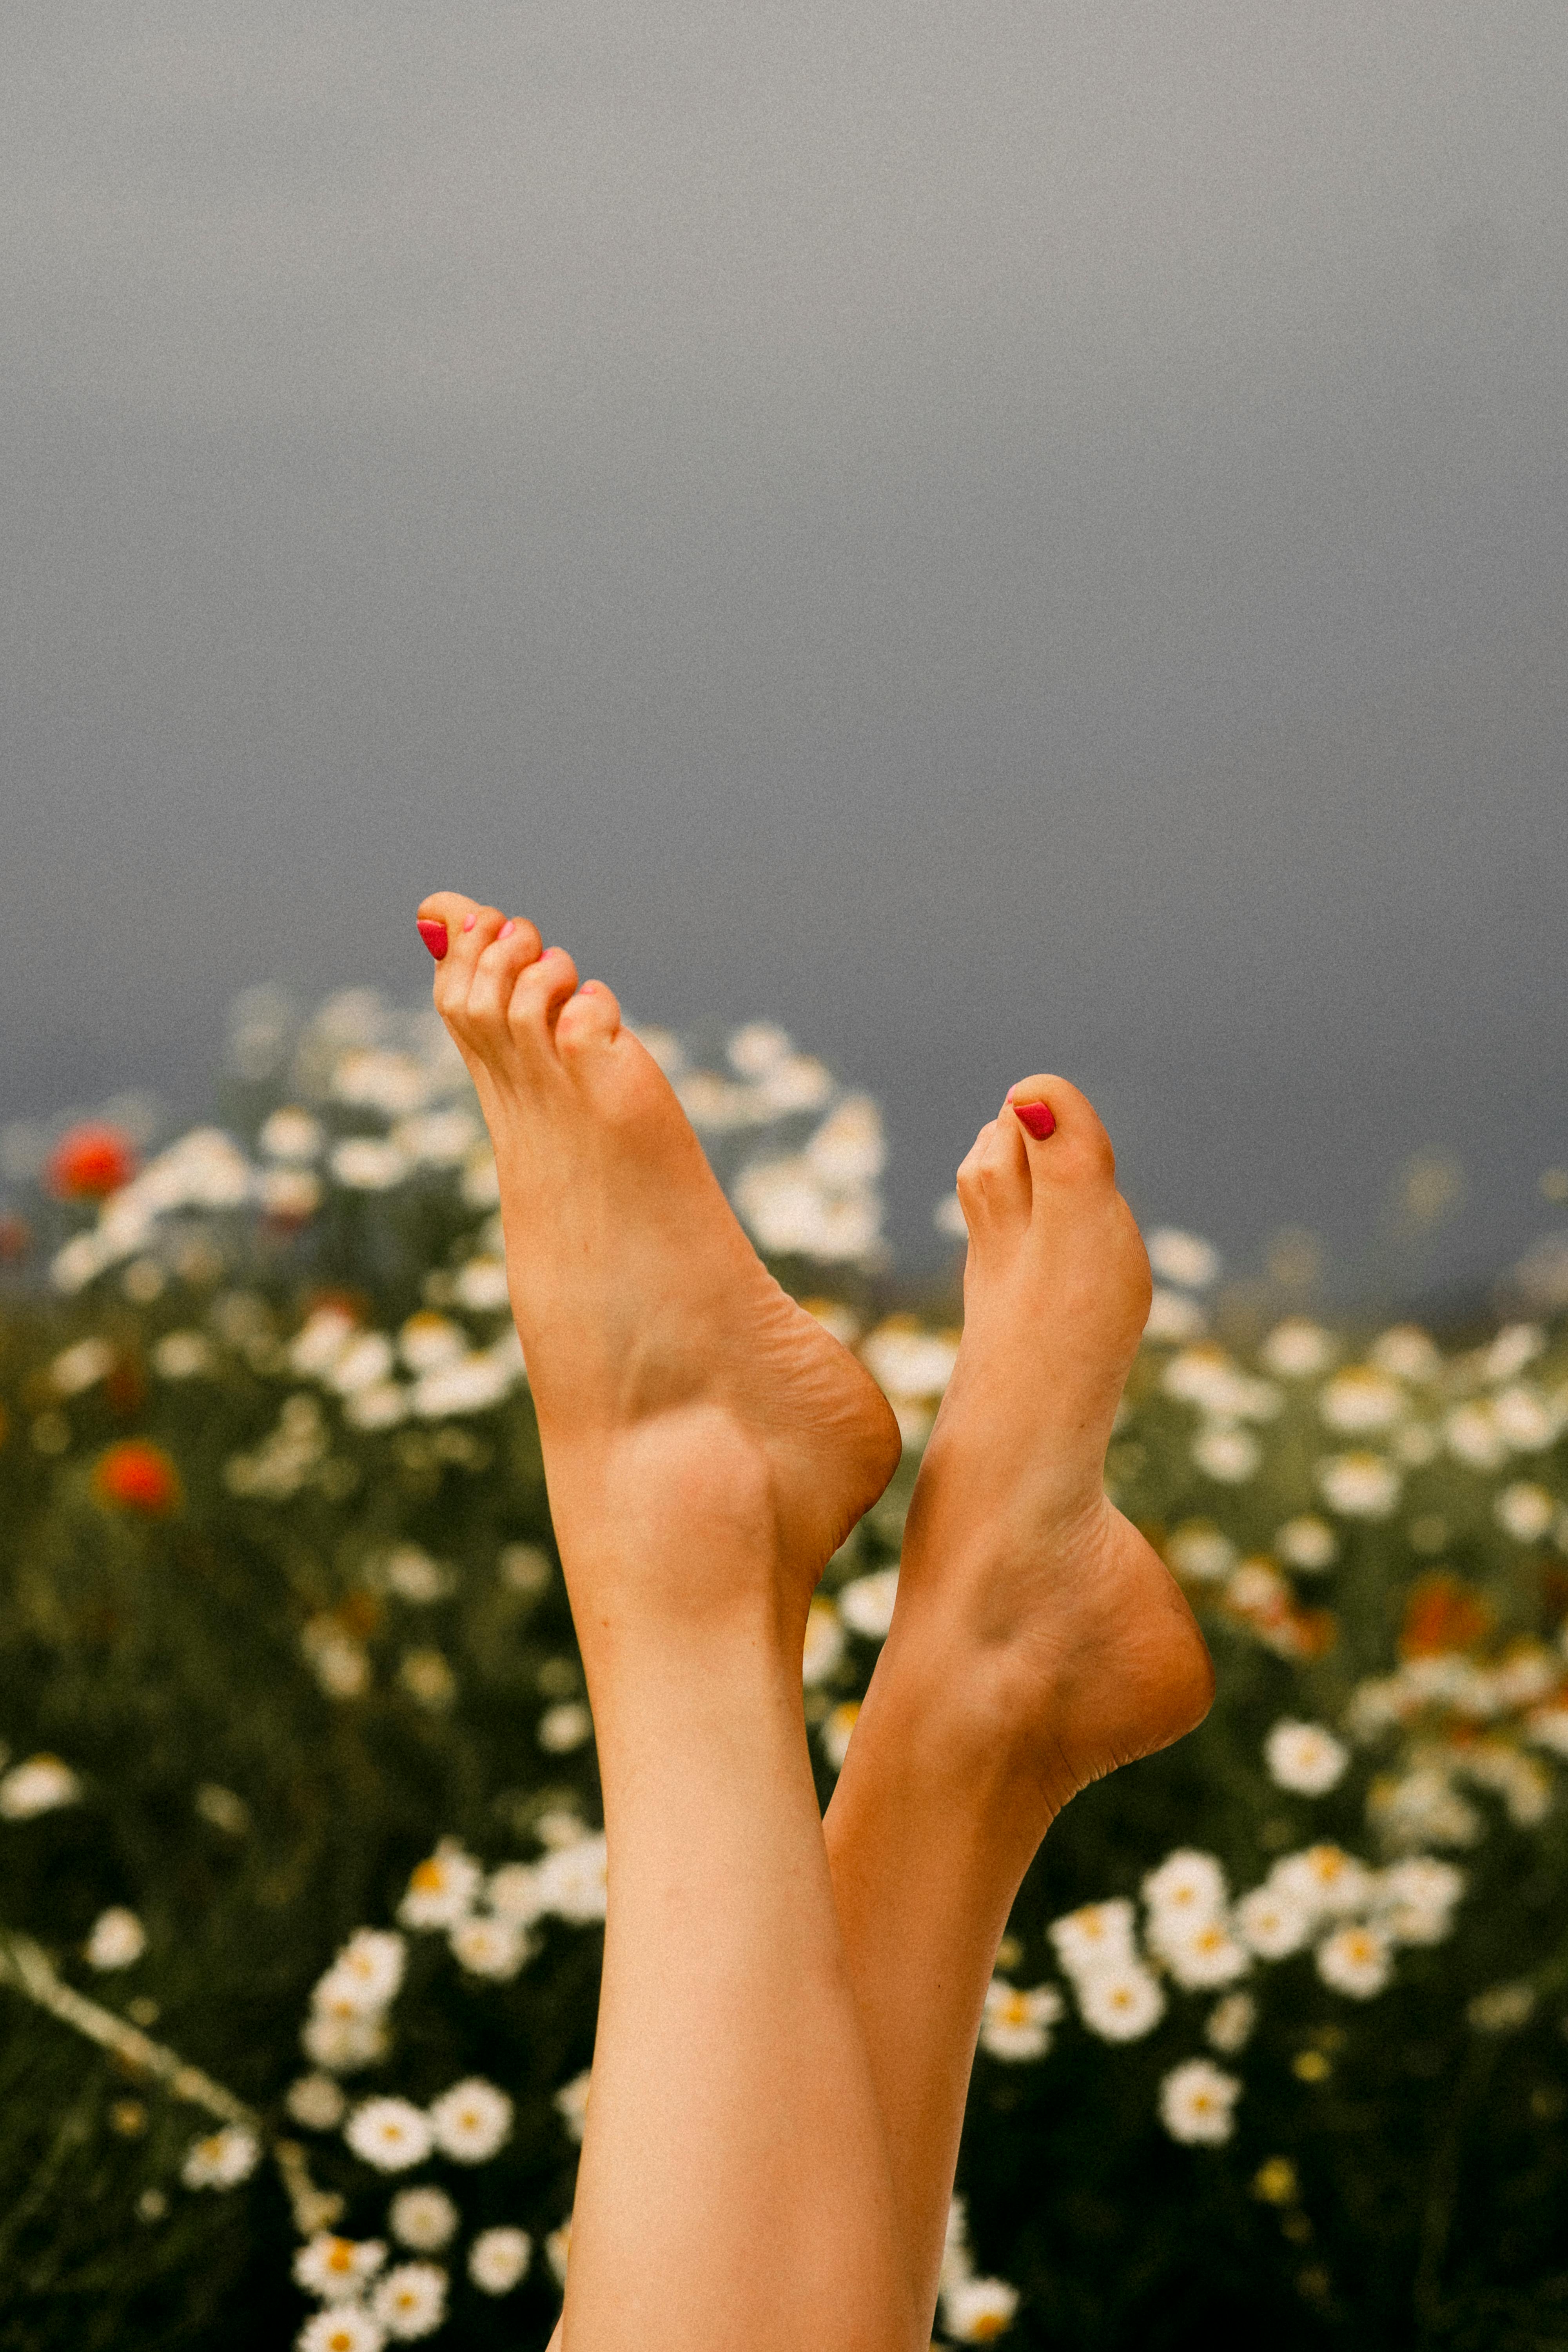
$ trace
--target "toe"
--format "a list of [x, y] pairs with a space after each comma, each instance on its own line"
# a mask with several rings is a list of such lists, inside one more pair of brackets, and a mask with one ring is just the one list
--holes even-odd
[[1032, 1192], [1028, 1161], [1021, 1147], [1021, 1135], [1015, 1120], [998, 1118], [984, 1126], [957, 1172], [957, 1192], [971, 1237], [976, 1241], [1000, 1229], [1023, 1225], [1028, 1219]]
[[507, 1014], [508, 1027], [513, 1039], [527, 1051], [553, 1050], [553, 1033], [560, 1010], [578, 987], [578, 973], [570, 955], [558, 947], [549, 947], [521, 973], [512, 991]]
[[442, 1016], [460, 1034], [465, 1027], [469, 993], [479, 957], [496, 937], [505, 919], [499, 908], [488, 907], [455, 892], [437, 892], [421, 901], [416, 919], [420, 923], [444, 924], [447, 933], [446, 950], [437, 961], [435, 979], [435, 1003]]
[[477, 1031], [481, 1030], [499, 1041], [505, 1031], [509, 1006], [519, 977], [538, 959], [542, 951], [541, 935], [535, 926], [525, 919], [507, 919], [477, 958], [468, 997], [468, 1019]]
[[1002, 1120], [1022, 1150], [1034, 1183], [1099, 1178], [1109, 1182], [1115, 1179], [1115, 1157], [1108, 1134], [1089, 1099], [1071, 1083], [1051, 1073], [1023, 1078], [1009, 1089]]
[[568, 1057], [615, 1039], [621, 1027], [621, 1010], [616, 996], [603, 982], [590, 980], [563, 1004], [556, 1024], [556, 1040], [563, 1055]]

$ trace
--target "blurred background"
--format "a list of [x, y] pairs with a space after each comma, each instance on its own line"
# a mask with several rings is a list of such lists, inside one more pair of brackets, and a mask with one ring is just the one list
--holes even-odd
[[826, 1802], [894, 1608], [905, 1511], [958, 1340], [953, 1167], [1015, 1076], [1064, 1070], [1102, 1107], [1160, 1282], [1105, 1473], [1202, 1618], [1219, 1700], [1194, 1737], [1082, 1793], [1024, 1882], [987, 1995], [933, 2347], [1194, 2352], [1266, 2317], [1275, 2352], [1540, 2352], [1567, 2344], [1568, 1126], [1563, 1099], [1568, 717], [1568, 15], [1555, 0], [1189, 0], [1189, 5], [725, 0], [151, 0], [0, 9], [0, 2352], [373, 2352], [445, 2329], [469, 2352], [546, 2343], [566, 2275], [607, 1891], [595, 1748], [503, 1265], [497, 1173], [463, 1070], [433, 1020], [414, 906], [443, 884], [529, 912], [645, 1024], [763, 1255], [881, 1382], [905, 1441], [893, 1483], [827, 1565], [803, 1654], [803, 1722]]
[[1088, 1085], [1110, 1120], [1135, 1207], [1211, 1233], [1243, 1274], [1290, 1227], [1326, 1238], [1331, 1294], [1473, 1288], [1563, 1215], [1563, 751], [1568, 716], [1562, 387], [1568, 372], [1568, 23], [1553, 0], [1089, 8], [1059, 0], [636, 6], [628, 0], [42, 5], [14, 0], [0, 21], [0, 324], [6, 378], [1, 497], [5, 879], [0, 1107], [26, 1118], [148, 1084], [185, 1112], [206, 1106], [229, 998], [245, 984], [425, 986], [412, 905], [448, 883], [526, 908], [649, 1020], [777, 1018], [887, 1107], [893, 1237], [912, 1269], [945, 1252], [930, 1215], [972, 1133], [1018, 1072], [1055, 1066]]

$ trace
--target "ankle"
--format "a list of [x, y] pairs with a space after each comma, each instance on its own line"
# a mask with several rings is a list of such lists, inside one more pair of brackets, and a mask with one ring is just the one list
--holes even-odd
[[1038, 1663], [1010, 1643], [979, 1643], [960, 1629], [950, 1639], [934, 1624], [899, 1627], [896, 1620], [870, 1683], [858, 1731], [863, 1761], [875, 1748], [881, 1771], [896, 1780], [901, 1801], [963, 1817], [977, 1840], [1018, 1848], [1026, 1860], [1033, 1854], [1059, 1809], [1075, 1791], [1051, 1766], [1048, 1701], [1043, 1698]]

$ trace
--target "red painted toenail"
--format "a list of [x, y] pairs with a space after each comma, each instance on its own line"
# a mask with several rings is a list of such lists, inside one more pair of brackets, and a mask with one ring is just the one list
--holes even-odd
[[517, 929], [516, 919], [509, 919], [502, 926], [498, 935], [498, 940], [503, 940], [510, 937]]
[[446, 956], [448, 945], [448, 933], [446, 922], [437, 919], [420, 919], [416, 923], [418, 933], [433, 958], [438, 961]]
[[1013, 1103], [1012, 1107], [1020, 1122], [1034, 1139], [1042, 1140], [1047, 1138], [1055, 1131], [1056, 1122], [1054, 1115], [1048, 1104], [1043, 1101], [1036, 1101], [1025, 1104]]
[[464, 920], [462, 928], [465, 933], [471, 931], [475, 926], [478, 919], [476, 913], [470, 913]]

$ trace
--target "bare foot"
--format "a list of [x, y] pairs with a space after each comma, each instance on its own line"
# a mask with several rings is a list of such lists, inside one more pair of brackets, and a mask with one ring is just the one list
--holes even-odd
[[[1089, 1781], [1178, 1738], [1204, 1717], [1213, 1698], [1213, 1669], [1196, 1622], [1157, 1554], [1105, 1497], [1101, 1473], [1116, 1406], [1148, 1313], [1151, 1277], [1136, 1223], [1115, 1187], [1111, 1145], [1089, 1102], [1063, 1078], [1026, 1079], [980, 1135], [959, 1171], [958, 1188], [969, 1234], [962, 1349], [922, 1463], [907, 1524], [899, 1600], [882, 1665], [967, 1694], [980, 1736], [1001, 1743], [1052, 1814]], [[1037, 1140], [1010, 1105], [1048, 1102], [1056, 1129]]]
[[[622, 1021], [616, 996], [599, 982], [581, 985], [570, 955], [542, 946], [535, 927], [445, 891], [421, 903], [420, 921], [447, 929], [434, 999], [473, 1076], [497, 1154], [510, 1296], [539, 1420], [554, 1522], [585, 1654], [626, 1620], [708, 1633], [737, 1617], [754, 1627], [758, 1603], [781, 1636], [798, 1643], [811, 1590], [828, 1557], [889, 1480], [900, 1454], [896, 1422], [868, 1373], [768, 1276], [740, 1227], [662, 1071]], [[757, 1561], [767, 1561], [766, 1590], [755, 1591]]]

